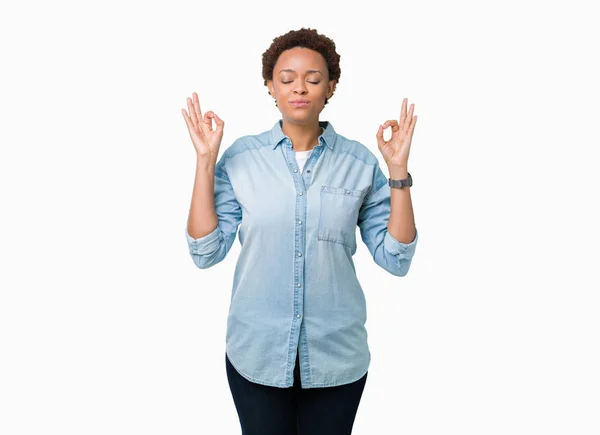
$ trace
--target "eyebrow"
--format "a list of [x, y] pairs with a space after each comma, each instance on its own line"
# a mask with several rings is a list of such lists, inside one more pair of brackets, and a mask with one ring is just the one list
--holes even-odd
[[[279, 71], [281, 72], [279, 73], [284, 72], [295, 72], [295, 70], [291, 69], [283, 69]], [[307, 70], [307, 73], [318, 73], [322, 74], [321, 71], [317, 70]]]

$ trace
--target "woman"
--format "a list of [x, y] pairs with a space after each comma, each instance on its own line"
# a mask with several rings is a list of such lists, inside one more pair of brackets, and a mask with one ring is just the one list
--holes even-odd
[[[376, 156], [365, 146], [336, 133], [330, 121], [319, 121], [319, 115], [333, 94], [341, 72], [334, 42], [314, 30], [302, 28], [275, 38], [263, 57], [263, 79], [282, 116], [270, 130], [239, 138], [217, 159], [225, 122], [212, 110], [202, 114], [197, 94], [187, 100], [189, 115], [181, 109], [197, 154], [196, 175], [186, 233], [190, 253], [198, 268], [208, 268], [220, 262], [231, 248], [239, 228], [241, 251], [235, 270], [227, 330], [225, 361], [229, 384], [244, 434], [328, 434], [350, 434], [366, 380], [371, 357], [367, 342], [365, 298], [351, 259], [356, 250], [356, 226], [376, 263], [393, 275], [404, 276], [408, 272], [418, 239], [409, 190], [412, 181], [407, 166], [410, 145], [416, 121], [412, 104], [407, 115], [407, 99], [402, 102], [400, 122], [389, 120], [379, 127], [376, 138], [390, 175], [390, 182], [380, 169]], [[392, 127], [391, 140], [383, 140], [383, 130]]]

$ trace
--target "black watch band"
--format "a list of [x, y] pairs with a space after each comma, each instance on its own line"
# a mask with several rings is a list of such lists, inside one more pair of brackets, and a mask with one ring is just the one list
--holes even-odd
[[388, 178], [388, 185], [393, 188], [402, 188], [406, 186], [410, 187], [413, 183], [412, 178], [410, 173], [408, 171], [408, 178], [400, 180], [394, 180], [390, 178]]

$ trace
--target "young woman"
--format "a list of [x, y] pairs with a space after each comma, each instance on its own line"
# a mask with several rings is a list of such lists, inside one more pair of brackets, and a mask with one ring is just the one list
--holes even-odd
[[[336, 133], [330, 121], [319, 121], [319, 115], [333, 94], [340, 77], [339, 55], [332, 40], [311, 29], [304, 28], [276, 37], [263, 56], [263, 81], [282, 115], [270, 130], [238, 138], [218, 157], [225, 122], [213, 111], [202, 113], [196, 92], [187, 101], [189, 113], [181, 109], [197, 154], [196, 176], [185, 236], [195, 265], [202, 269], [216, 265], [227, 255], [239, 231], [241, 250], [235, 271], [227, 328], [225, 362], [229, 384], [244, 435], [321, 434], [350, 434], [366, 381], [371, 356], [367, 342], [365, 298], [352, 259], [356, 249], [356, 227], [377, 265], [399, 277], [407, 275], [418, 239], [410, 195], [412, 178], [408, 172], [409, 149], [416, 122], [413, 103], [407, 115], [407, 99], [402, 102], [400, 121], [390, 120], [380, 125], [375, 137], [391, 178], [384, 176], [376, 157], [365, 145]], [[389, 142], [382, 139], [385, 128], [393, 128]]]

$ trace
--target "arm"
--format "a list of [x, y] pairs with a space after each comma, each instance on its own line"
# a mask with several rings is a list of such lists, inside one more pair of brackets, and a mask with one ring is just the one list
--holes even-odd
[[[412, 216], [412, 205], [408, 211], [406, 205], [410, 199], [409, 192], [401, 192], [395, 193], [390, 191], [406, 189], [393, 189], [389, 187], [387, 178], [381, 170], [378, 164], [375, 164], [372, 185], [371, 189], [365, 198], [359, 212], [358, 224], [362, 239], [368, 248], [376, 264], [395, 276], [404, 276], [408, 273], [418, 239], [418, 233], [412, 218], [406, 219]], [[414, 237], [410, 243], [404, 243], [400, 240], [407, 241], [414, 229]], [[394, 214], [391, 213], [392, 204], [394, 208]]]
[[208, 268], [222, 261], [233, 245], [242, 216], [241, 208], [235, 196], [225, 167], [226, 157], [225, 152], [221, 159], [214, 167], [199, 163], [197, 169], [190, 211], [185, 232], [190, 254], [196, 266], [202, 269]]
[[196, 173], [187, 225], [188, 234], [195, 238], [201, 238], [212, 232], [217, 226], [218, 220], [214, 204], [214, 181], [215, 165], [200, 158], [196, 160]]
[[[391, 210], [388, 225], [388, 230], [395, 239], [406, 244], [410, 243], [416, 237], [416, 229], [414, 219], [414, 215], [411, 198], [410, 189], [409, 185], [402, 188], [390, 188], [391, 204]], [[405, 168], [388, 168], [391, 178], [395, 180], [408, 178], [408, 170]]]

